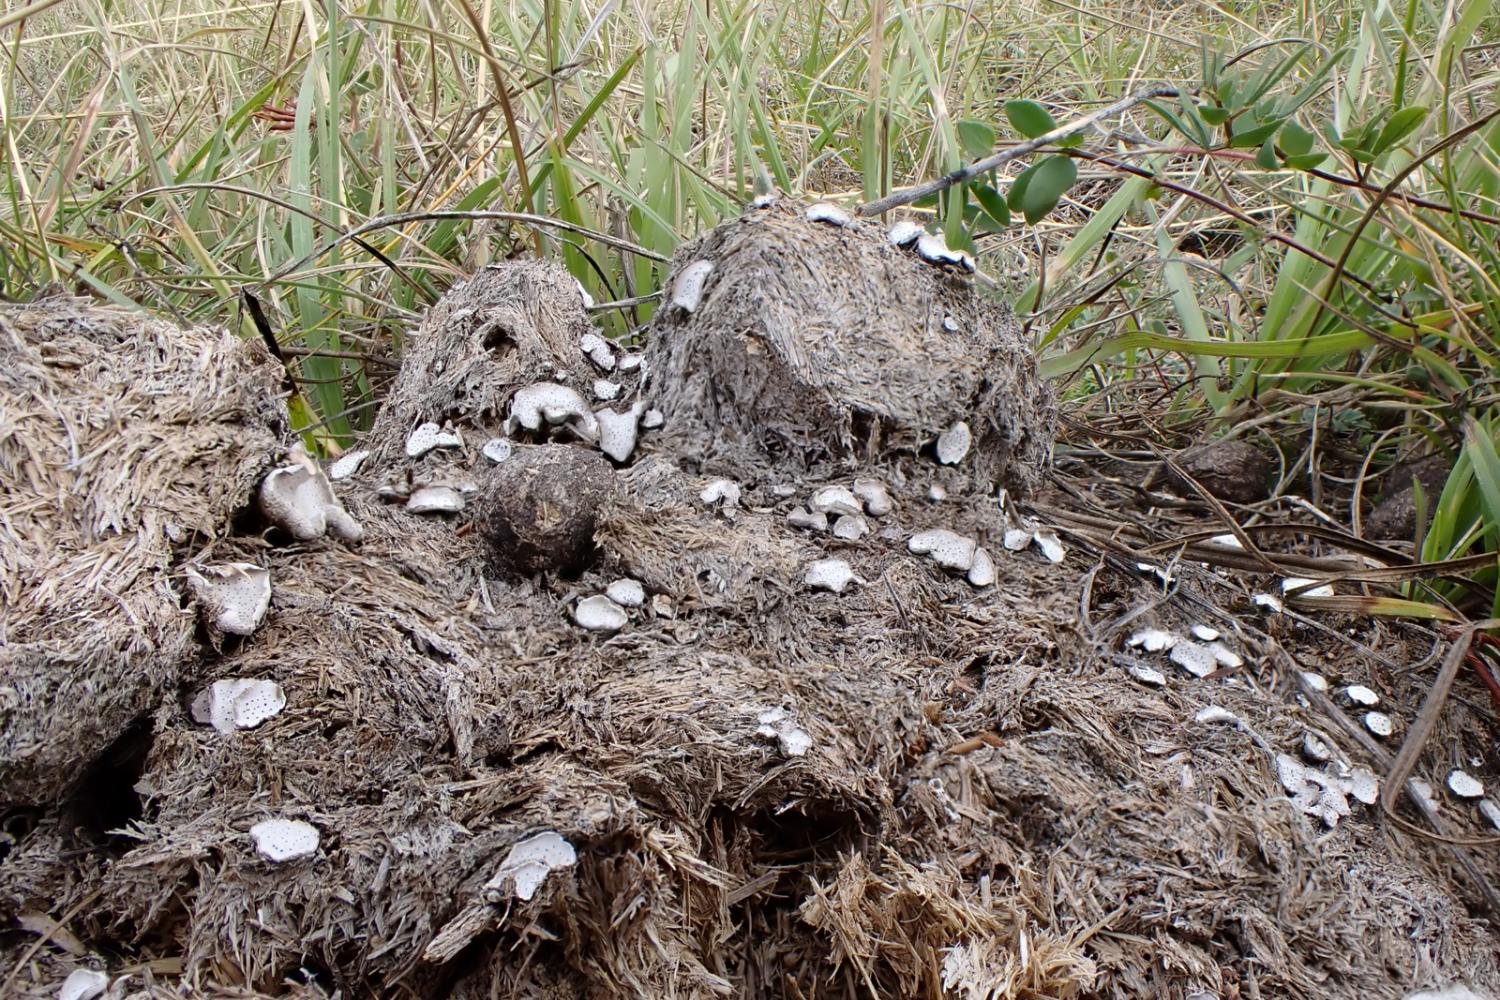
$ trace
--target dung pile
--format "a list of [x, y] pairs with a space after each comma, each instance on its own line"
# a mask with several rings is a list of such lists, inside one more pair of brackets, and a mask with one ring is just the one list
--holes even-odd
[[[220, 614], [186, 582], [186, 567], [239, 564], [270, 576], [270, 600], [248, 636], [227, 636], [210, 621], [193, 653], [133, 711], [140, 753], [126, 763], [84, 749], [75, 771], [131, 789], [104, 829], [80, 830], [63, 789], [33, 809], [8, 811], [0, 858], [0, 908], [19, 918], [0, 990], [51, 996], [70, 967], [93, 963], [121, 980], [120, 995], [177, 996], [906, 996], [1381, 995], [1462, 976], [1483, 987], [1497, 983], [1495, 945], [1432, 849], [1392, 839], [1364, 813], [1324, 838], [1276, 787], [1271, 760], [1236, 727], [1194, 720], [1209, 700], [1249, 721], [1267, 744], [1293, 745], [1307, 719], [1294, 704], [1268, 714], [1270, 663], [1240, 683], [1183, 679], [1163, 691], [1131, 682], [1079, 607], [1087, 563], [995, 500], [995, 484], [1023, 490], [1040, 481], [1052, 409], [1001, 310], [983, 303], [961, 272], [892, 246], [874, 226], [826, 229], [786, 204], [729, 224], [681, 254], [669, 288], [699, 259], [715, 262], [695, 312], [666, 311], [649, 331], [645, 360], [597, 339], [572, 279], [548, 264], [510, 265], [480, 273], [428, 317], [369, 441], [326, 471], [247, 432], [243, 465], [298, 484], [297, 502], [347, 513], [303, 539], [250, 511], [256, 476], [188, 479], [218, 520], [181, 536], [145, 575], [189, 619]], [[937, 347], [924, 386], [899, 357], [863, 358], [854, 381], [839, 381], [794, 325], [719, 302], [779, 282], [766, 302], [809, 303], [824, 295], [846, 331], [875, 330], [865, 350], [926, 341], [939, 302], [1000, 367], [954, 373]], [[1105, 572], [1090, 577], [1094, 616], [1143, 600], [1149, 583]], [[876, 260], [899, 275], [901, 294], [873, 300], [830, 279]], [[68, 364], [39, 370], [37, 392], [106, 410]], [[204, 351], [216, 337], [135, 323], [126, 339], [138, 355], [174, 335]], [[199, 355], [187, 349], [142, 389], [187, 389]], [[63, 466], [44, 462], [32, 488], [53, 496]], [[2, 509], [8, 525], [36, 515], [9, 489]], [[239, 377], [275, 381], [269, 361]], [[814, 323], [821, 344], [843, 334]], [[764, 391], [733, 377], [764, 374]]]

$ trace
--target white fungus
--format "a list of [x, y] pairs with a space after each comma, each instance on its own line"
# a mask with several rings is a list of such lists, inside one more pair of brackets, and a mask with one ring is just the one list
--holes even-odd
[[1319, 819], [1330, 829], [1352, 812], [1345, 794], [1347, 782], [1336, 778], [1323, 771], [1308, 767], [1288, 754], [1278, 754], [1275, 763], [1277, 777], [1291, 798], [1293, 805], [1301, 811]]
[[1378, 705], [1380, 700], [1378, 694], [1368, 687], [1361, 685], [1350, 685], [1343, 692], [1344, 696], [1350, 704], [1369, 708]]
[[1208, 647], [1197, 642], [1181, 640], [1174, 644], [1169, 655], [1172, 661], [1196, 677], [1202, 678], [1213, 672], [1217, 667], [1217, 661], [1212, 650]]
[[847, 488], [840, 486], [831, 486], [819, 489], [813, 495], [810, 502], [811, 510], [832, 516], [857, 515], [863, 512], [864, 506], [861, 500]]
[[495, 893], [503, 892], [509, 883], [516, 897], [524, 901], [530, 901], [552, 871], [570, 867], [576, 863], [577, 855], [573, 845], [554, 831], [546, 831], [518, 842], [512, 846], [497, 873], [486, 884], [485, 889]]
[[1066, 555], [1066, 551], [1055, 531], [1049, 530], [1038, 530], [1033, 535], [1033, 541], [1048, 561], [1055, 564], [1061, 563]]
[[406, 455], [410, 458], [418, 458], [437, 448], [457, 448], [462, 446], [462, 438], [458, 432], [451, 430], [445, 430], [435, 422], [426, 422], [420, 425], [409, 434], [405, 446]]
[[605, 596], [616, 604], [626, 608], [632, 608], [641, 607], [645, 601], [645, 591], [643, 586], [639, 581], [627, 578], [612, 582], [606, 589]]
[[195, 696], [190, 709], [192, 718], [198, 723], [208, 725], [223, 733], [232, 733], [239, 729], [252, 729], [280, 713], [286, 705], [286, 696], [280, 685], [269, 679], [229, 678], [216, 681]]
[[1240, 727], [1244, 725], [1239, 717], [1232, 712], [1220, 706], [1214, 705], [1204, 706], [1194, 716], [1195, 723], [1204, 724], [1222, 723]]
[[592, 631], [612, 633], [618, 631], [628, 623], [628, 615], [622, 607], [607, 596], [595, 595], [578, 601], [573, 610], [574, 621], [583, 628]]
[[272, 592], [270, 571], [254, 564], [236, 562], [187, 569], [190, 586], [213, 627], [223, 633], [245, 636], [251, 635], [259, 626], [267, 613]]
[[851, 492], [863, 503], [865, 512], [874, 517], [882, 517], [890, 513], [893, 508], [893, 503], [889, 493], [884, 484], [872, 479], [855, 479]]
[[1002, 541], [1003, 547], [1009, 551], [1021, 551], [1030, 545], [1032, 541], [1032, 532], [1017, 528], [1012, 528], [1005, 531]]
[[972, 433], [966, 421], [958, 420], [939, 436], [936, 446], [936, 453], [939, 461], [946, 465], [956, 465], [968, 455], [972, 445]]
[[766, 739], [771, 739], [778, 742], [783, 753], [787, 756], [804, 756], [812, 746], [812, 740], [809, 734], [796, 725], [782, 708], [777, 707], [761, 713], [757, 720], [759, 724], [755, 734]]
[[406, 511], [415, 514], [444, 514], [462, 512], [466, 503], [460, 491], [448, 486], [436, 485], [423, 487], [413, 491], [406, 503]]
[[1231, 669], [1236, 669], [1242, 666], [1244, 661], [1241, 656], [1232, 650], [1222, 642], [1215, 642], [1209, 643], [1208, 647], [1219, 666]]
[[1190, 629], [1195, 638], [1205, 642], [1214, 642], [1220, 638], [1220, 631], [1204, 624], [1193, 624]]
[[1389, 737], [1394, 732], [1394, 726], [1390, 717], [1384, 713], [1373, 711], [1365, 713], [1363, 720], [1366, 727], [1375, 736], [1383, 738]]
[[101, 995], [108, 986], [108, 978], [105, 974], [91, 969], [79, 968], [72, 971], [63, 982], [57, 993], [57, 1000], [93, 1000]]
[[749, 207], [756, 210], [763, 210], [771, 207], [778, 201], [778, 196], [774, 193], [766, 193], [757, 196], [749, 203]]
[[830, 591], [836, 593], [842, 593], [845, 588], [854, 578], [853, 570], [845, 560], [835, 558], [815, 561], [809, 565], [804, 580], [805, 585], [810, 588]]
[[1209, 540], [1211, 544], [1222, 547], [1243, 550], [1244, 546], [1238, 537], [1233, 534], [1222, 534], [1211, 537]]
[[947, 491], [941, 484], [933, 483], [928, 490], [928, 498], [934, 502], [940, 502], [947, 499]]
[[1130, 636], [1127, 640], [1127, 645], [1134, 648], [1142, 648], [1150, 652], [1157, 652], [1170, 649], [1179, 642], [1179, 637], [1171, 633], [1154, 628], [1139, 631]]
[[1372, 805], [1379, 799], [1379, 784], [1378, 779], [1374, 773], [1363, 767], [1356, 767], [1349, 774], [1346, 779], [1349, 794], [1353, 795], [1355, 799], [1366, 805]]
[[742, 493], [740, 486], [732, 480], [721, 478], [711, 481], [702, 491], [699, 497], [702, 502], [711, 507], [721, 507], [731, 509], [739, 505]]
[[602, 401], [611, 401], [619, 395], [622, 389], [621, 384], [605, 379], [598, 379], [593, 382], [592, 389], [595, 398]]
[[301, 820], [273, 819], [260, 822], [250, 828], [249, 833], [259, 854], [268, 860], [278, 863], [309, 856], [317, 852], [320, 842], [320, 833], [316, 827]]
[[958, 572], [967, 572], [973, 565], [977, 549], [977, 541], [946, 529], [931, 529], [912, 536], [908, 543], [909, 551], [919, 555], [928, 555], [943, 568]]
[[604, 371], [612, 371], [616, 365], [616, 360], [612, 344], [605, 338], [595, 333], [586, 333], [580, 337], [579, 344], [580, 350], [599, 368]]
[[1429, 783], [1419, 778], [1411, 778], [1408, 782], [1408, 788], [1415, 796], [1430, 808], [1435, 809], [1436, 803], [1432, 787]]
[[1301, 746], [1303, 757], [1311, 763], [1318, 764], [1327, 763], [1333, 756], [1332, 749], [1325, 740], [1315, 734], [1309, 732], [1304, 734]]
[[610, 409], [600, 409], [593, 414], [598, 430], [598, 446], [605, 455], [617, 462], [626, 462], [632, 455], [638, 441], [641, 417], [646, 405], [638, 400], [628, 411], [621, 412]]
[[817, 531], [826, 531], [829, 525], [827, 515], [822, 512], [810, 512], [798, 506], [788, 513], [787, 520], [792, 527]]
[[1283, 580], [1281, 586], [1283, 593], [1286, 594], [1301, 587], [1305, 587], [1309, 589], [1301, 590], [1293, 596], [1299, 597], [1314, 598], [1334, 596], [1334, 587], [1330, 584], [1324, 584], [1316, 586], [1307, 586], [1318, 582], [1312, 578], [1288, 577]]
[[1318, 692], [1327, 692], [1329, 688], [1329, 682], [1321, 674], [1305, 671], [1299, 674], [1308, 687]]
[[666, 594], [657, 594], [652, 596], [651, 605], [652, 612], [657, 618], [670, 619], [675, 617], [675, 609], [671, 597]]
[[574, 281], [585, 309], [593, 309], [595, 305], [595, 301], [582, 283], [575, 276]]
[[1500, 829], [1500, 805], [1491, 799], [1485, 798], [1480, 801], [1478, 805], [1478, 810], [1484, 819], [1497, 829]]
[[599, 435], [598, 421], [583, 396], [569, 387], [549, 382], [539, 382], [518, 389], [511, 400], [509, 414], [505, 422], [506, 435], [514, 435], [518, 427], [531, 431], [540, 431], [544, 424], [556, 426], [567, 425], [586, 441], [595, 442]]
[[993, 561], [987, 550], [982, 547], [976, 547], [973, 561], [967, 573], [967, 581], [976, 588], [983, 588], [993, 585], [996, 579], [996, 569]]
[[618, 359], [617, 367], [620, 372], [625, 373], [633, 372], [641, 368], [645, 360], [643, 354], [633, 352], [624, 354]]
[[509, 440], [502, 438], [495, 438], [486, 442], [482, 448], [482, 454], [490, 462], [494, 464], [500, 464], [506, 461], [513, 453], [514, 447]]
[[1252, 602], [1255, 608], [1272, 613], [1281, 613], [1285, 610], [1283, 602], [1277, 596], [1266, 593], [1258, 593], [1252, 596]]
[[891, 244], [897, 247], [908, 247], [916, 243], [925, 231], [920, 225], [909, 220], [901, 220], [892, 225], [887, 234]]
[[1448, 775], [1446, 781], [1448, 787], [1453, 794], [1459, 798], [1472, 800], [1482, 798], [1484, 794], [1484, 786], [1479, 780], [1462, 770], [1454, 769]]
[[336, 481], [349, 478], [354, 475], [370, 453], [368, 450], [356, 450], [345, 454], [330, 465], [328, 472], [329, 478]]
[[652, 408], [645, 411], [641, 421], [641, 427], [648, 430], [652, 430], [660, 428], [664, 423], [664, 415], [660, 410]]
[[685, 313], [693, 313], [700, 305], [707, 280], [714, 269], [714, 265], [711, 261], [699, 260], [688, 265], [679, 272], [672, 284], [669, 304]]
[[848, 213], [838, 206], [831, 203], [821, 202], [809, 206], [804, 215], [809, 221], [825, 223], [839, 227], [847, 227], [853, 225], [853, 218]]
[[258, 494], [258, 504], [261, 512], [268, 522], [285, 531], [298, 541], [310, 541], [329, 533], [346, 541], [358, 541], [363, 535], [363, 528], [344, 509], [334, 495], [328, 477], [298, 442], [291, 450], [289, 464], [275, 469], [262, 481]]
[[1126, 668], [1131, 677], [1144, 684], [1154, 687], [1163, 687], [1166, 683], [1166, 677], [1161, 671], [1145, 665], [1132, 663]]
[[916, 240], [917, 253], [925, 260], [937, 264], [956, 264], [971, 272], [975, 270], [975, 262], [967, 253], [949, 248], [941, 236], [923, 233]]
[[853, 542], [862, 539], [868, 531], [868, 524], [862, 516], [857, 514], [847, 514], [838, 517], [833, 526], [832, 531], [833, 536], [841, 540]]

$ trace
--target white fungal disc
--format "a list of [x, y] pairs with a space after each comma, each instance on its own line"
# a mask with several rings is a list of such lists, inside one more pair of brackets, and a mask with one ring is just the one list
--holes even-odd
[[1024, 550], [1033, 542], [1032, 532], [1017, 528], [1006, 529], [1003, 537], [1002, 544], [1005, 549], [1012, 552]]
[[759, 726], [756, 731], [757, 736], [778, 741], [784, 756], [804, 756], [812, 746], [812, 738], [790, 718], [784, 709], [777, 707], [761, 713], [758, 717]]
[[1363, 685], [1351, 685], [1345, 689], [1344, 695], [1351, 704], [1367, 708], [1376, 706], [1380, 700], [1378, 695], [1371, 689]]
[[599, 431], [598, 424], [587, 400], [575, 390], [557, 383], [541, 382], [521, 387], [512, 397], [508, 416], [505, 422], [505, 433], [514, 434], [518, 428], [540, 432], [545, 425], [568, 425], [586, 441], [592, 442], [598, 439]]
[[832, 486], [819, 489], [813, 495], [810, 502], [811, 510], [831, 516], [858, 515], [864, 511], [863, 501], [850, 490], [841, 486]]
[[1366, 727], [1373, 735], [1383, 738], [1391, 736], [1394, 731], [1394, 725], [1390, 717], [1384, 713], [1373, 711], [1366, 713], [1363, 720]]
[[503, 891], [509, 882], [516, 897], [524, 901], [531, 900], [550, 872], [575, 865], [577, 858], [576, 851], [572, 844], [554, 831], [547, 831], [518, 842], [511, 847], [499, 870], [486, 885], [486, 890]]
[[573, 616], [576, 623], [587, 630], [610, 633], [620, 631], [628, 622], [628, 616], [625, 610], [607, 596], [596, 595], [580, 600], [574, 607]]
[[223, 633], [245, 636], [251, 635], [259, 626], [267, 613], [272, 593], [270, 571], [251, 563], [227, 563], [188, 569], [188, 579], [195, 596], [203, 606], [214, 628]]
[[645, 590], [641, 582], [627, 578], [612, 582], [606, 589], [605, 596], [609, 599], [622, 607], [633, 608], [642, 606], [645, 601]]
[[847, 514], [839, 517], [834, 524], [832, 530], [833, 536], [841, 540], [853, 542], [862, 539], [868, 530], [868, 524], [862, 516], [857, 514]]
[[280, 713], [286, 705], [286, 696], [280, 685], [270, 679], [230, 678], [216, 681], [196, 696], [191, 707], [191, 714], [195, 721], [212, 726], [220, 732], [231, 733], [238, 729], [254, 728]]
[[1045, 558], [1050, 562], [1056, 564], [1063, 562], [1066, 556], [1066, 550], [1056, 532], [1051, 530], [1039, 530], [1033, 533], [1032, 539]]
[[486, 442], [482, 449], [483, 456], [490, 462], [494, 464], [501, 464], [511, 457], [514, 447], [508, 439], [496, 438]]
[[710, 481], [700, 494], [700, 500], [710, 506], [720, 506], [731, 508], [738, 506], [742, 495], [741, 487], [732, 480], [720, 478]]
[[1451, 792], [1459, 798], [1471, 800], [1479, 799], [1484, 796], [1484, 786], [1479, 780], [1462, 770], [1455, 769], [1449, 773], [1446, 782]]
[[1169, 655], [1170, 659], [1196, 677], [1201, 678], [1207, 676], [1217, 668], [1217, 661], [1212, 649], [1197, 642], [1181, 640], [1174, 644]]
[[1302, 587], [1308, 587], [1304, 590], [1300, 590], [1293, 596], [1311, 598], [1329, 597], [1334, 596], [1334, 587], [1330, 584], [1325, 584], [1314, 586], [1307, 586], [1318, 582], [1309, 578], [1289, 577], [1282, 580], [1282, 590], [1284, 594]]
[[997, 577], [995, 564], [986, 549], [977, 546], [973, 561], [967, 573], [967, 581], [976, 588], [985, 588], [994, 584]]
[[1152, 628], [1139, 631], [1130, 636], [1127, 640], [1127, 646], [1134, 648], [1142, 648], [1150, 652], [1157, 652], [1170, 649], [1179, 642], [1179, 637], [1174, 634], [1161, 630]]
[[931, 529], [912, 536], [908, 543], [909, 552], [920, 555], [928, 555], [943, 568], [958, 572], [966, 572], [973, 566], [978, 543], [973, 539], [945, 529]]
[[669, 300], [670, 305], [686, 313], [692, 314], [700, 306], [707, 279], [715, 268], [711, 261], [700, 260], [689, 264], [679, 273], [673, 283]]
[[465, 500], [459, 491], [447, 486], [427, 486], [414, 491], [408, 499], [406, 505], [406, 511], [415, 514], [439, 514], [460, 512], [464, 509]]
[[370, 453], [368, 450], [356, 450], [345, 454], [331, 464], [328, 471], [329, 478], [336, 481], [346, 479], [354, 475]]
[[315, 826], [300, 820], [273, 819], [260, 822], [251, 827], [249, 832], [259, 854], [272, 862], [279, 863], [309, 856], [316, 853], [320, 844], [320, 833]]
[[924, 234], [924, 229], [916, 223], [908, 220], [901, 220], [892, 225], [888, 232], [888, 238], [892, 245], [903, 248], [912, 246]]
[[792, 527], [816, 531], [826, 531], [829, 526], [827, 515], [822, 512], [810, 512], [803, 508], [799, 507], [789, 512], [787, 516], [788, 524]]
[[463, 446], [461, 436], [456, 432], [443, 430], [436, 422], [427, 422], [420, 425], [409, 435], [405, 447], [408, 458], [418, 458], [437, 448], [455, 448]]
[[102, 994], [108, 986], [109, 980], [105, 974], [91, 969], [79, 968], [71, 972], [64, 981], [57, 993], [57, 1000], [94, 1000]]
[[973, 436], [968, 424], [960, 419], [952, 425], [939, 436], [936, 446], [936, 453], [939, 461], [946, 465], [955, 465], [963, 460], [969, 453], [972, 446]]
[[863, 503], [866, 514], [875, 517], [882, 517], [890, 513], [893, 508], [893, 503], [889, 493], [884, 484], [872, 479], [856, 479], [851, 490], [852, 494]]
[[1193, 624], [1190, 630], [1195, 638], [1205, 642], [1214, 642], [1220, 638], [1220, 634], [1218, 630], [1203, 624]]
[[1166, 677], [1162, 672], [1154, 668], [1139, 664], [1130, 664], [1127, 669], [1131, 677], [1142, 683], [1152, 687], [1163, 687], [1166, 683]]
[[849, 214], [837, 205], [825, 202], [812, 205], [806, 210], [805, 216], [809, 221], [825, 223], [839, 227], [847, 227], [852, 225], [854, 220]]
[[630, 459], [638, 442], [641, 415], [645, 405], [637, 401], [628, 411], [620, 412], [610, 409], [601, 409], [594, 414], [598, 430], [598, 447], [606, 456], [622, 464]]
[[805, 585], [812, 589], [829, 591], [840, 594], [854, 578], [854, 574], [849, 564], [843, 559], [832, 558], [816, 561], [810, 564], [804, 579]]

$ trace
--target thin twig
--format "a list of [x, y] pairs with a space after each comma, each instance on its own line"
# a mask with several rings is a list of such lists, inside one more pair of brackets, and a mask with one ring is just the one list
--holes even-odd
[[861, 206], [858, 211], [861, 216], [876, 216], [937, 193], [1045, 147], [1089, 130], [1101, 120], [1153, 99], [1179, 96], [1177, 88], [1155, 88], [1124, 98], [1093, 113], [1001, 152], [975, 162], [928, 183], [894, 192], [885, 197]]

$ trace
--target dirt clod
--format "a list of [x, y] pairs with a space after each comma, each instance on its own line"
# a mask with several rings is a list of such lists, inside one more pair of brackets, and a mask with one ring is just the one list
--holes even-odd
[[[1269, 495], [1270, 479], [1273, 469], [1271, 461], [1263, 451], [1246, 441], [1235, 439], [1211, 442], [1191, 448], [1178, 455], [1175, 462], [1183, 471], [1216, 498], [1229, 503], [1248, 504], [1263, 500]], [[1168, 472], [1167, 479], [1173, 489], [1184, 496], [1196, 497], [1196, 493], [1188, 483], [1174, 472]]]
[[598, 453], [573, 445], [545, 445], [518, 449], [506, 462], [494, 468], [483, 483], [476, 520], [479, 535], [486, 541], [494, 565], [504, 573], [525, 575], [540, 572], [574, 573], [587, 565], [594, 551], [593, 539], [600, 505], [614, 487], [615, 473], [607, 460]]

